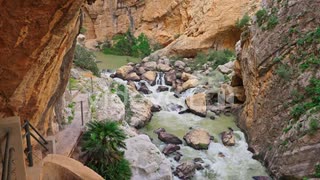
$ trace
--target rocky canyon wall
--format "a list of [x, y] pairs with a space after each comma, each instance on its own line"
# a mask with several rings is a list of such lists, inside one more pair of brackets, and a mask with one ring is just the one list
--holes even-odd
[[235, 27], [236, 20], [240, 18], [247, 12], [253, 11], [259, 2], [258, 0], [221, 0], [217, 1], [211, 0], [151, 0], [98, 0], [91, 6], [86, 6], [83, 8], [84, 16], [84, 26], [86, 30], [87, 45], [90, 47], [96, 42], [102, 42], [108, 39], [110, 40], [114, 35], [123, 33], [130, 29], [137, 35], [143, 33], [155, 42], [168, 47], [161, 51], [161, 54], [180, 54], [186, 56], [193, 56], [200, 50], [206, 50], [210, 48], [217, 49], [222, 49], [226, 48], [233, 49], [240, 36], [240, 30]]
[[54, 106], [65, 90], [72, 64], [75, 42], [74, 40], [78, 33], [80, 24], [79, 18], [80, 12], [80, 8], [84, 1], [80, 0], [66, 0], [44, 1], [24, 0], [26, 1], [12, 1], [0, 0], [0, 117], [16, 116], [20, 116], [22, 121], [28, 120], [44, 133], [57, 130], [56, 128]]
[[[314, 177], [316, 165], [320, 163], [319, 156], [320, 152], [319, 107], [319, 89], [320, 75], [319, 71], [320, 57], [320, 15], [319, 10], [320, 0], [284, 0], [274, 1], [268, 0], [263, 4], [266, 14], [262, 16], [253, 18], [254, 24], [242, 33], [241, 40], [237, 45], [237, 54], [236, 71], [238, 75], [242, 77], [247, 99], [243, 110], [240, 114], [240, 126], [247, 132], [250, 144], [259, 158], [264, 161], [271, 173], [278, 179], [301, 179], [305, 177]], [[261, 10], [260, 15], [265, 13]]]

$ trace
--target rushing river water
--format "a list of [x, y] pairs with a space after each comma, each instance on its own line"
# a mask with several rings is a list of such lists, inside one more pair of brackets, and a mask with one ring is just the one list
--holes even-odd
[[[205, 161], [205, 166], [204, 170], [197, 171], [192, 180], [250, 180], [254, 176], [268, 176], [263, 166], [257, 161], [252, 158], [252, 153], [247, 150], [248, 146], [244, 135], [235, 124], [235, 118], [232, 116], [227, 116], [223, 115], [213, 120], [209, 118], [203, 118], [190, 113], [184, 114], [179, 114], [175, 107], [178, 107], [175, 105], [180, 105], [181, 109], [186, 109], [185, 101], [186, 97], [193, 95], [196, 91], [195, 88], [188, 90], [182, 94], [180, 98], [174, 97], [174, 93], [169, 91], [161, 92], [156, 91], [159, 85], [165, 86], [163, 76], [164, 75], [158, 74], [156, 86], [151, 86], [146, 83], [148, 87], [153, 93], [145, 96], [150, 99], [153, 103], [162, 106], [162, 111], [154, 114], [149, 124], [139, 131], [150, 136], [154, 144], [161, 150], [165, 147], [165, 143], [161, 142], [153, 131], [159, 128], [165, 128], [167, 132], [175, 135], [182, 139], [184, 135], [188, 132], [190, 127], [195, 128], [202, 128], [208, 131], [212, 135], [214, 136], [214, 140], [210, 144], [208, 150], [196, 150], [188, 146], [184, 143], [179, 151], [183, 155], [180, 161], [176, 162], [173, 158], [173, 156], [169, 156], [168, 158], [174, 168], [183, 162], [197, 158], [201, 158]], [[236, 137], [236, 142], [235, 146], [227, 147], [222, 144], [219, 134], [224, 131], [228, 131], [228, 127], [232, 128]], [[225, 157], [220, 157], [222, 152]], [[174, 179], [178, 179], [176, 176]], [[138, 83], [135, 85], [139, 86]]]

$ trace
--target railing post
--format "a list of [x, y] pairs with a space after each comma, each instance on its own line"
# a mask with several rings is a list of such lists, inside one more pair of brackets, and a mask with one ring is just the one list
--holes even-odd
[[32, 150], [31, 140], [30, 135], [29, 123], [27, 120], [25, 127], [24, 126], [26, 134], [27, 151], [27, 158], [29, 162], [29, 167], [32, 167], [33, 165]]
[[6, 134], [6, 137], [5, 152], [3, 164], [2, 173], [2, 180], [8, 180], [7, 177], [8, 179], [8, 174], [9, 168], [8, 170], [9, 162], [9, 145], [10, 135], [9, 130]]
[[84, 125], [83, 112], [83, 101], [79, 102], [81, 103], [81, 115], [82, 127]]

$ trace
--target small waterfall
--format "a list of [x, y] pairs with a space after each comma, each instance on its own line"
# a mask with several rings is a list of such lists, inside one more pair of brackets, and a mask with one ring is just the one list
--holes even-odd
[[157, 72], [156, 85], [157, 85], [160, 86], [158, 85], [164, 86], [165, 85], [164, 74], [163, 72]]

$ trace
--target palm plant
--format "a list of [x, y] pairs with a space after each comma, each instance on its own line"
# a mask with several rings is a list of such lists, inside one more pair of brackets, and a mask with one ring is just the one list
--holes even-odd
[[[120, 167], [119, 171], [126, 171], [118, 174], [120, 175], [123, 174], [129, 175], [125, 177], [131, 177], [131, 172], [129, 164], [123, 157], [124, 153], [123, 151], [126, 147], [124, 141], [126, 138], [124, 131], [119, 128], [117, 122], [107, 121], [92, 121], [87, 124], [88, 130], [82, 135], [82, 151], [86, 151], [87, 160], [85, 164], [107, 179], [117, 179], [113, 177], [109, 177], [110, 171], [112, 169], [117, 169]], [[119, 179], [128, 179], [126, 178], [118, 178]]]

